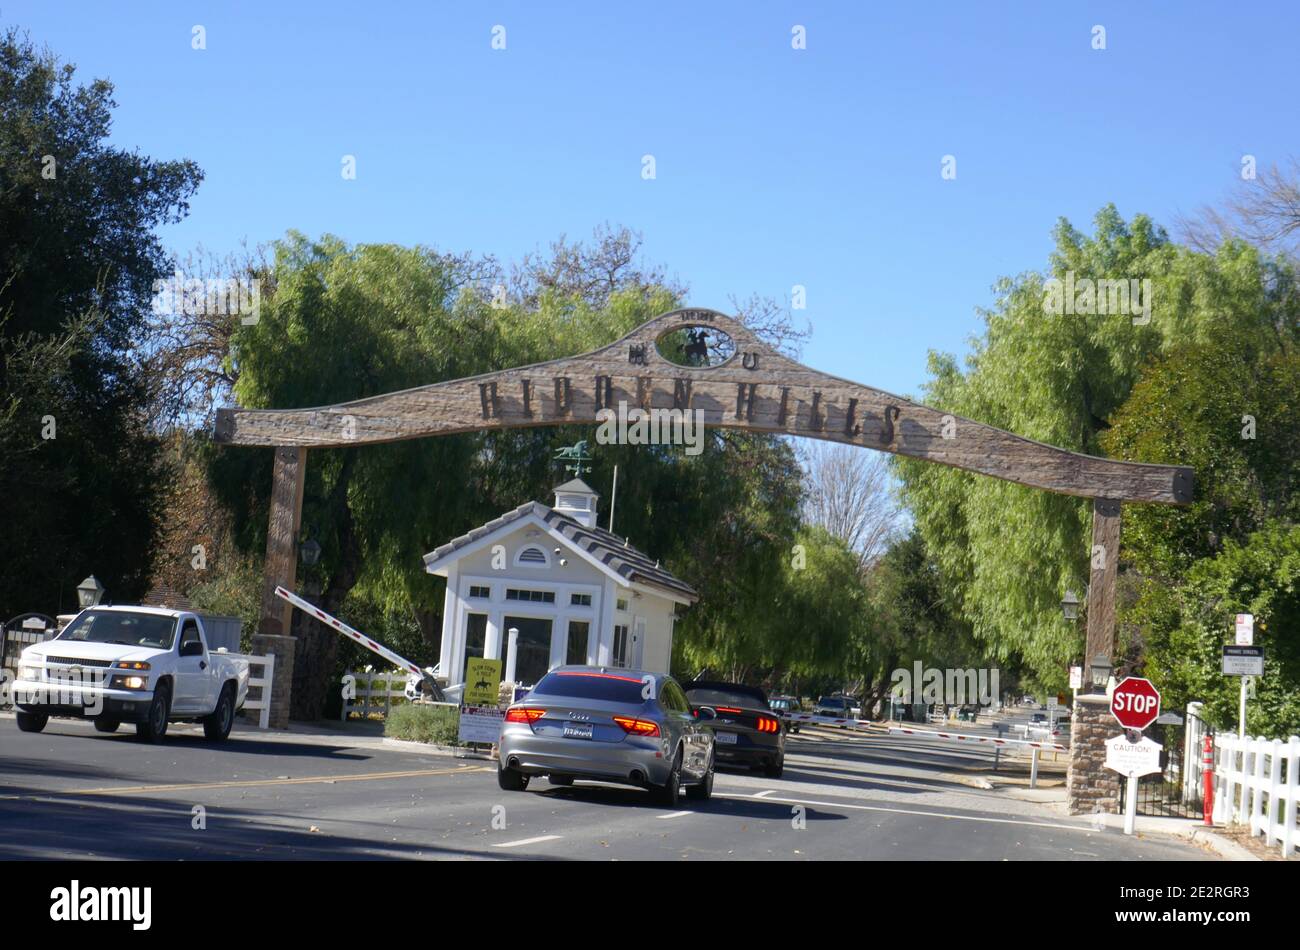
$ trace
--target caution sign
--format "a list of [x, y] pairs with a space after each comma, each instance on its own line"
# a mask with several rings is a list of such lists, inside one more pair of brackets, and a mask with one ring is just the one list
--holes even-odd
[[501, 659], [467, 658], [465, 686], [462, 703], [471, 706], [497, 706], [498, 696], [501, 678]]

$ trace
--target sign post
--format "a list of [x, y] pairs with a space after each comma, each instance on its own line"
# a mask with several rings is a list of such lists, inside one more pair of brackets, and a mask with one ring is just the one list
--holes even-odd
[[[1224, 648], [1224, 674], [1229, 675], [1240, 675], [1239, 716], [1239, 737], [1245, 738], [1246, 707], [1251, 675], [1262, 675], [1262, 648], [1260, 652], [1260, 673], [1228, 673], [1228, 647]], [[1235, 645], [1239, 648], [1253, 648], [1253, 639], [1254, 617], [1250, 614], [1236, 614], [1235, 619]]]
[[1111, 713], [1126, 730], [1126, 735], [1113, 737], [1105, 743], [1107, 751], [1105, 766], [1128, 777], [1124, 829], [1125, 835], [1133, 835], [1135, 826], [1138, 776], [1160, 771], [1159, 756], [1162, 747], [1151, 739], [1139, 736], [1142, 731], [1156, 721], [1160, 714], [1160, 694], [1148, 679], [1129, 676], [1116, 686], [1111, 698]]
[[1131, 742], [1127, 736], [1116, 736], [1106, 741], [1106, 751], [1105, 766], [1127, 777], [1127, 788], [1124, 825], [1124, 835], [1134, 835], [1138, 778], [1142, 775], [1160, 771], [1159, 758], [1162, 746], [1149, 738], [1143, 736], [1138, 742]]

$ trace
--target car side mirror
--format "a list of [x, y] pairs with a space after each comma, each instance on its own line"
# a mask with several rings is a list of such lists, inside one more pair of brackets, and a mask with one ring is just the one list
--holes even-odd
[[712, 720], [717, 718], [717, 712], [713, 707], [707, 706], [700, 706], [695, 708], [695, 711], [698, 717], [703, 720]]
[[182, 657], [199, 656], [203, 656], [203, 647], [200, 642], [194, 641], [182, 645], [180, 654]]

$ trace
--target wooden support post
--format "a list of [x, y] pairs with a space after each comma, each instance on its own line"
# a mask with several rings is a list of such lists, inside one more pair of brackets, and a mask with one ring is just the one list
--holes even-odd
[[[303, 498], [307, 449], [296, 446], [278, 446], [275, 452], [259, 630], [263, 635], [288, 636], [292, 606], [274, 595], [277, 584], [293, 591], [296, 583], [297, 550]], [[291, 679], [292, 670], [282, 670], [277, 666], [276, 681]]]
[[1113, 659], [1115, 648], [1116, 613], [1116, 588], [1121, 526], [1121, 502], [1094, 498], [1090, 581], [1087, 599], [1087, 626], [1084, 665], [1086, 670], [1094, 657], [1099, 654]]

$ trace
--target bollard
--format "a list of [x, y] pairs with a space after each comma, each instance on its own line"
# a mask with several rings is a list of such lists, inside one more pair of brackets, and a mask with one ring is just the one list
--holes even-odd
[[1039, 748], [1035, 745], [1032, 749], [1031, 774], [1030, 781], [1030, 788], [1037, 788], [1038, 769], [1039, 761]]
[[1203, 824], [1207, 826], [1213, 826], [1214, 769], [1213, 737], [1208, 733], [1204, 736], [1203, 761]]

